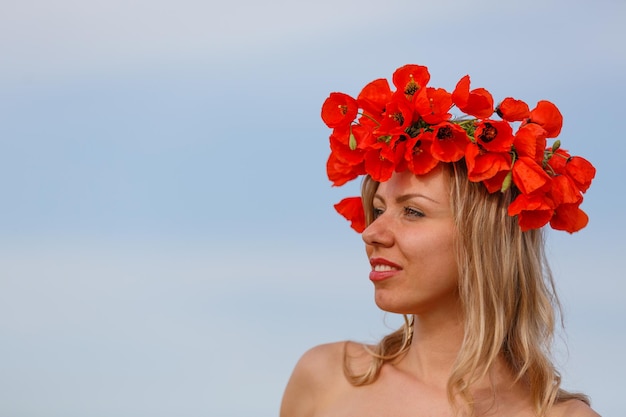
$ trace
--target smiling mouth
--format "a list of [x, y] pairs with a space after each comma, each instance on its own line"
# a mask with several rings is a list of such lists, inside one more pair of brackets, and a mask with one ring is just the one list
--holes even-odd
[[398, 270], [399, 269], [388, 265], [381, 264], [377, 264], [373, 266], [373, 271], [377, 272], [381, 272], [392, 271]]

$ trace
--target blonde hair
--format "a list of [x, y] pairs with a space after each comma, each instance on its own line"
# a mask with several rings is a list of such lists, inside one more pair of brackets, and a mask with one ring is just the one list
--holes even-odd
[[[498, 357], [502, 356], [517, 380], [527, 386], [537, 415], [543, 417], [554, 403], [575, 398], [589, 403], [588, 398], [581, 394], [568, 393], [560, 388], [561, 378], [550, 357], [556, 317], [561, 312], [553, 281], [544, 251], [544, 239], [542, 230], [521, 231], [515, 217], [508, 216], [507, 207], [515, 196], [513, 191], [490, 194], [482, 184], [469, 182], [465, 166], [462, 162], [447, 165], [450, 181], [451, 204], [457, 229], [456, 248], [459, 272], [459, 292], [463, 310], [464, 339], [448, 381], [448, 398], [454, 404], [458, 395], [469, 405], [473, 404], [470, 392], [472, 384], [486, 376]], [[383, 338], [371, 351], [372, 360], [366, 372], [359, 374], [351, 373], [348, 356], [344, 360], [344, 370], [350, 382], [356, 386], [369, 384], [377, 380], [382, 365], [402, 356], [411, 343], [410, 324], [405, 316], [405, 326]], [[367, 177], [362, 184], [362, 193], [367, 225], [373, 221], [372, 200], [379, 184]]]

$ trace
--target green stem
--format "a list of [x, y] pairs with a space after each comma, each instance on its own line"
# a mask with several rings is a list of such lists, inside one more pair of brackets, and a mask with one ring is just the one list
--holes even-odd
[[368, 119], [374, 122], [379, 128], [381, 124], [376, 120], [372, 117], [364, 113], [357, 113], [360, 115], [367, 118]]

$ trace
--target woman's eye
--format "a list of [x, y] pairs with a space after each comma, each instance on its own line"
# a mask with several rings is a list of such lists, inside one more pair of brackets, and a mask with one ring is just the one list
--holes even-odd
[[384, 210], [381, 208], [373, 208], [372, 212], [373, 216], [373, 220], [377, 219], [379, 216], [383, 214]]
[[410, 217], [424, 217], [424, 214], [420, 211], [416, 209], [409, 207], [404, 207], [404, 209], [405, 215], [406, 215]]

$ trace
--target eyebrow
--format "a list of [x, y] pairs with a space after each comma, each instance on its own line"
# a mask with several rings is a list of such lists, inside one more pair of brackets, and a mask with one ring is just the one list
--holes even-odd
[[[411, 199], [416, 198], [422, 198], [430, 201], [437, 204], [440, 204], [440, 202], [420, 193], [413, 193], [409, 194], [406, 194], [398, 196], [395, 200], [397, 204], [403, 203]], [[378, 194], [374, 194], [374, 199], [378, 199], [384, 202], [385, 201], [383, 197]]]

